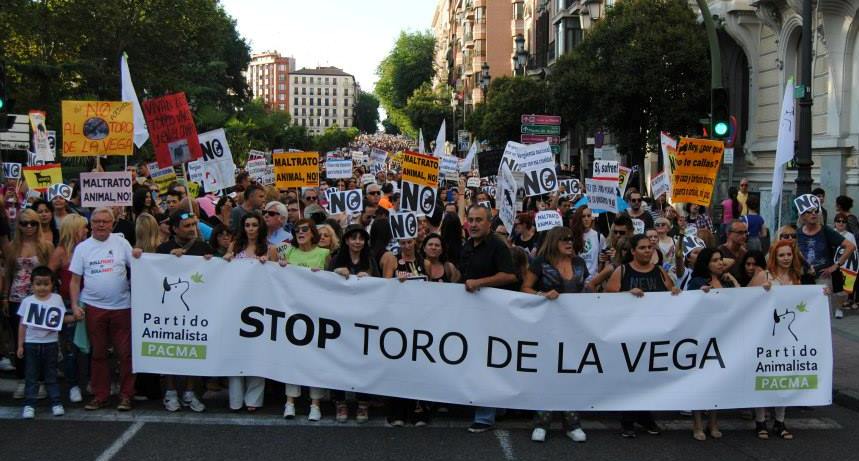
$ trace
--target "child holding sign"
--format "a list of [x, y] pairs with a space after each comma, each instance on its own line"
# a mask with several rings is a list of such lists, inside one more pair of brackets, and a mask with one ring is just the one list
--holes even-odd
[[54, 292], [54, 274], [47, 266], [40, 266], [32, 269], [31, 280], [33, 294], [23, 299], [17, 313], [20, 318], [18, 340], [17, 357], [25, 359], [26, 368], [25, 381], [25, 405], [22, 412], [22, 418], [31, 420], [34, 416], [40, 374], [44, 376], [45, 383], [52, 405], [52, 415], [61, 417], [65, 412], [60, 399], [60, 391], [57, 382], [58, 334], [66, 320], [72, 321], [72, 314], [66, 314], [66, 309], [62, 298]]

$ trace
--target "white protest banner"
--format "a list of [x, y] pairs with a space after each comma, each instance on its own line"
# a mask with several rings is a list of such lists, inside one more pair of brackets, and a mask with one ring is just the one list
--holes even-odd
[[416, 238], [418, 229], [417, 216], [414, 212], [399, 212], [390, 215], [390, 224], [393, 240], [411, 239]]
[[81, 189], [81, 205], [84, 207], [127, 206], [132, 206], [132, 180], [130, 171], [122, 171], [118, 172], [102, 172], [80, 173]]
[[526, 145], [513, 141], [508, 141], [502, 155], [501, 162], [507, 164], [511, 171], [520, 171], [518, 165], [520, 150], [526, 147]]
[[588, 198], [588, 204], [589, 208], [603, 211], [616, 213], [618, 212], [617, 203], [617, 179], [600, 179], [586, 178], [586, 194]]
[[347, 159], [345, 160], [328, 160], [325, 162], [326, 174], [326, 179], [347, 179], [352, 177], [353, 161], [355, 159]]
[[187, 170], [189, 178], [192, 182], [202, 183], [203, 179], [203, 163], [202, 159], [198, 159], [187, 163]]
[[457, 284], [407, 283], [371, 277], [346, 279], [329, 272], [255, 261], [146, 254], [132, 261], [132, 360], [134, 372], [198, 376], [255, 376], [301, 385], [463, 405], [540, 410], [635, 411], [829, 405], [832, 399], [832, 350], [828, 302], [820, 286], [715, 289], [707, 293], [696, 290], [678, 294], [648, 293], [640, 299], [627, 294], [563, 294], [556, 300], [490, 288], [469, 294]]
[[459, 172], [466, 173], [472, 170], [473, 165], [475, 157], [478, 149], [477, 142], [472, 142], [471, 146], [468, 151], [465, 158], [460, 162], [459, 167]]
[[507, 164], [502, 163], [497, 176], [497, 183], [496, 202], [499, 218], [509, 233], [513, 231], [515, 217], [517, 210], [516, 206], [517, 200], [517, 183], [512, 173]]
[[469, 177], [466, 183], [466, 187], [471, 188], [479, 188], [481, 184], [481, 179], [477, 177]]
[[50, 146], [50, 142], [48, 138], [48, 132], [45, 121], [45, 113], [40, 111], [29, 111], [29, 118], [32, 131], [33, 150], [38, 158], [43, 161], [54, 161], [54, 156], [53, 151]]
[[593, 179], [612, 179], [618, 183], [620, 171], [620, 166], [617, 161], [595, 160], [593, 163]]
[[3, 162], [2, 166], [3, 170], [3, 178], [8, 179], [21, 179], [21, 169], [22, 167], [20, 163], [7, 162]]
[[276, 183], [276, 178], [273, 164], [267, 164], [263, 170], [260, 182], [263, 185], [272, 185]]
[[267, 171], [267, 165], [265, 159], [256, 155], [253, 157], [249, 156], [246, 164], [245, 169], [249, 175], [251, 179], [259, 183], [261, 183]]
[[58, 183], [50, 186], [46, 191], [47, 201], [52, 201], [55, 197], [59, 196], [67, 200], [71, 200], [72, 196], [72, 187], [66, 184], [62, 183]]
[[370, 173], [366, 173], [361, 176], [361, 184], [364, 185], [375, 183], [376, 181], [375, 175], [374, 175]]
[[439, 168], [440, 174], [447, 179], [456, 179], [459, 173], [459, 160], [456, 156], [450, 155], [445, 154], [440, 157]]
[[[651, 193], [653, 197], [657, 198], [662, 195], [669, 193], [670, 189], [669, 181], [668, 176], [664, 171], [651, 179]], [[668, 196], [666, 195], [666, 199]]]
[[[61, 307], [48, 304], [44, 304], [36, 302], [29, 302], [25, 309], [25, 313], [21, 320], [23, 324], [27, 326], [55, 331], [61, 331], [62, 329], [65, 310]], [[35, 297], [30, 297], [31, 300], [35, 300]]]
[[517, 170], [524, 173], [524, 181], [523, 185], [526, 196], [532, 196], [541, 195], [558, 190], [558, 182], [555, 167], [554, 155], [548, 142], [541, 142], [535, 144], [525, 145], [518, 149]]
[[572, 196], [581, 195], [582, 191], [581, 182], [577, 179], [571, 178], [573, 179], [561, 179], [558, 184], [564, 188], [563, 196]]
[[370, 161], [371, 165], [384, 165], [387, 160], [387, 152], [381, 149], [373, 148], [370, 153]]
[[217, 129], [197, 135], [202, 152], [202, 157], [203, 162], [226, 160], [233, 162], [232, 154], [227, 141], [226, 135], [223, 129]]
[[[235, 186], [235, 172], [236, 168], [231, 157], [228, 159], [203, 161], [203, 175], [202, 182], [205, 192], [216, 192], [231, 187]], [[272, 174], [266, 179], [273, 182], [273, 170], [268, 171]]]
[[330, 214], [346, 213], [349, 214], [360, 214], [363, 208], [363, 198], [361, 189], [355, 189], [339, 192], [335, 192], [328, 194], [328, 206]]
[[563, 226], [563, 221], [559, 212], [552, 210], [545, 210], [537, 213], [535, 217], [535, 224], [538, 232], [547, 231], [555, 227], [559, 227]]
[[633, 218], [631, 219], [633, 226], [633, 235], [640, 235], [645, 233], [645, 224], [643, 220], [637, 218]]
[[367, 159], [366, 155], [362, 152], [358, 151], [352, 151], [351, 154], [351, 160], [356, 164], [361, 164], [366, 163], [366, 159]]

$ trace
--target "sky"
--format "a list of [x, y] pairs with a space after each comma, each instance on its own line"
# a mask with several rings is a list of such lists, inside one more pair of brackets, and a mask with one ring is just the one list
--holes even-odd
[[236, 20], [239, 32], [250, 45], [252, 53], [272, 50], [279, 51], [282, 55], [296, 57], [296, 68], [323, 66], [336, 66], [355, 76], [363, 91], [372, 91], [377, 78], [375, 72], [379, 63], [391, 49], [401, 30], [414, 31], [430, 29], [436, 0], [220, 0], [226, 12]]

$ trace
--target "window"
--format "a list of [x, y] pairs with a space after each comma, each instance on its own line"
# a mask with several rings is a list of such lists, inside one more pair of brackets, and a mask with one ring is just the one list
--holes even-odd
[[321, 106], [322, 104], [322, 98], [317, 98], [317, 105]]
[[286, 70], [286, 65], [284, 64], [279, 64], [277, 67], [278, 70], [282, 72]]
[[349, 112], [348, 108], [346, 109], [344, 109], [344, 117], [348, 117], [349, 116]]
[[301, 83], [303, 84], [306, 83], [306, 77], [302, 77], [301, 79]]
[[302, 105], [306, 105], [306, 98], [301, 98], [301, 103]]
[[308, 120], [309, 122], [309, 126], [312, 127], [313, 127], [313, 120], [312, 118]]
[[524, 19], [524, 2], [516, 2], [518, 3], [513, 3], [513, 19], [516, 20], [520, 20]]
[[328, 127], [329, 125], [329, 119], [325, 119], [325, 127]]
[[316, 110], [316, 114], [317, 116], [321, 116], [321, 108], [317, 108]]
[[306, 119], [302, 119], [301, 122], [301, 126], [304, 127], [306, 126]]
[[294, 97], [294, 105], [297, 106], [298, 104], [298, 99], [299, 99], [298, 97]]
[[301, 90], [301, 94], [304, 95], [306, 95], [306, 88], [302, 88]]
[[333, 91], [332, 89], [333, 93], [332, 92], [333, 96], [337, 96], [337, 88], [333, 88]]
[[285, 104], [279, 104], [279, 110], [283, 111], [284, 109], [285, 111]]
[[294, 87], [294, 91], [293, 94], [297, 95], [299, 93], [298, 88], [299, 87]]
[[332, 115], [336, 117], [337, 113], [337, 111], [336, 107], [332, 109]]
[[326, 87], [324, 91], [325, 96], [328, 96], [329, 94], [329, 88]]
[[325, 84], [329, 84], [329, 78], [327, 77], [325, 77]]
[[316, 80], [317, 84], [321, 84], [322, 83], [322, 79], [321, 77], [317, 77]]
[[283, 101], [287, 100], [286, 99], [286, 95], [282, 93], [278, 94], [278, 100]]
[[293, 114], [294, 116], [298, 116], [298, 108], [296, 108], [298, 107], [294, 108]]
[[301, 114], [302, 116], [306, 115], [306, 108], [302, 108], [301, 110]]
[[309, 98], [309, 105], [312, 106], [314, 105], [314, 100], [313, 98]]
[[329, 104], [329, 98], [325, 98], [325, 104], [323, 105], [328, 106]]
[[327, 118], [329, 115], [329, 110], [327, 107], [324, 111], [324, 114]]
[[279, 85], [278, 83], [278, 90], [283, 91], [287, 90], [286, 89], [286, 85], [284, 83], [280, 83]]
[[350, 119], [345, 119], [345, 127], [350, 127], [351, 123]]
[[348, 96], [349, 95], [349, 91], [347, 87], [345, 90], [344, 88], [344, 96]]
[[299, 80], [297, 76], [295, 76], [294, 79], [294, 83], [297, 84], [298, 84], [298, 80]]
[[278, 81], [286, 81], [286, 75], [282, 73], [278, 75]]
[[347, 98], [348, 99], [344, 99], [343, 105], [348, 107], [349, 105], [349, 99]]

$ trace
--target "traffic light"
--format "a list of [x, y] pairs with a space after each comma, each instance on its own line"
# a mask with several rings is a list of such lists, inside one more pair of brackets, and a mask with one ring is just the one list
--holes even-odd
[[715, 88], [711, 90], [711, 123], [712, 131], [711, 136], [715, 139], [724, 139], [730, 137], [730, 117], [728, 101], [728, 93], [726, 88]]

